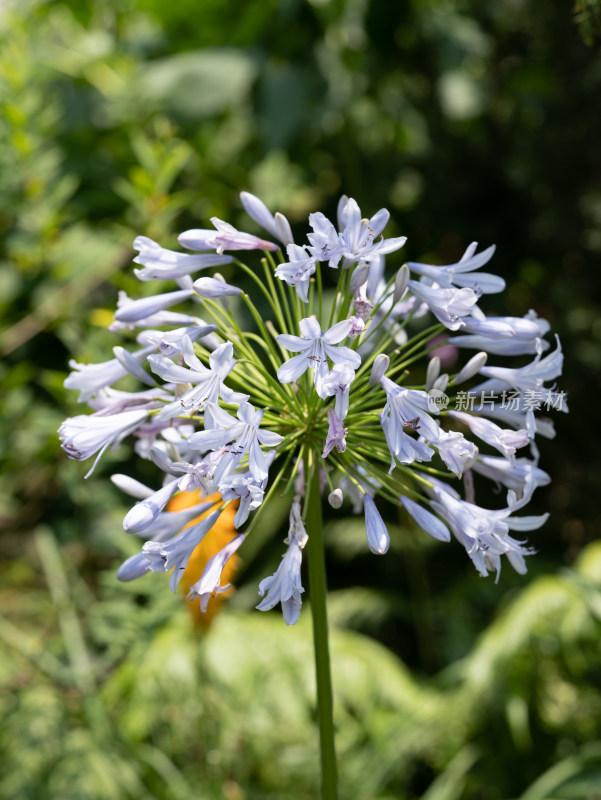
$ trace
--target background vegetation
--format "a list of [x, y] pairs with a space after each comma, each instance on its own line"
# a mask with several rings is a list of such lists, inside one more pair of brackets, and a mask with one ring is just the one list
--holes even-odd
[[493, 299], [495, 311], [520, 315], [533, 307], [559, 331], [567, 356], [560, 388], [569, 392], [571, 414], [556, 420], [558, 439], [541, 443], [543, 465], [554, 481], [538, 492], [532, 513], [551, 510], [551, 521], [530, 539], [539, 550], [526, 579], [504, 571], [499, 586], [479, 578], [459, 547], [443, 547], [391, 520], [393, 546], [386, 560], [366, 555], [362, 526], [353, 518], [327, 521], [342, 794], [348, 800], [407, 798], [484, 800], [599, 797], [601, 781], [601, 568], [597, 405], [601, 370], [600, 259], [601, 249], [601, 74], [599, 5], [589, 0], [572, 5], [540, 0], [411, 0], [261, 0], [28, 2], [0, 8], [0, 295], [3, 402], [0, 414], [1, 615], [0, 620], [0, 797], [15, 800], [226, 798], [230, 800], [314, 799], [317, 786], [311, 655], [307, 616], [291, 631], [276, 616], [253, 613], [258, 578], [273, 571], [282, 546], [276, 532], [286, 511], [278, 506], [246, 551], [236, 593], [206, 632], [194, 628], [182, 600], [152, 575], [133, 585], [116, 585], [114, 568], [133, 546], [120, 530], [125, 502], [106, 479], [125, 454], [110, 454], [86, 483], [83, 467], [58, 455], [56, 429], [65, 415], [81, 410], [62, 387], [70, 355], [84, 362], [105, 359], [115, 341], [106, 331], [118, 288], [133, 287], [131, 242], [138, 232], [174, 246], [176, 233], [219, 215], [250, 230], [236, 199], [240, 189], [252, 190], [299, 227], [316, 207], [331, 213], [341, 192], [354, 196], [369, 213], [386, 204], [394, 216], [390, 232], [407, 234], [406, 258], [452, 261], [472, 239], [498, 245], [495, 267], [511, 288]]

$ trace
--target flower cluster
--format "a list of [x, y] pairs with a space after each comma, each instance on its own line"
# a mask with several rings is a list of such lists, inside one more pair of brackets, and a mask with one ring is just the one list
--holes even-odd
[[[551, 421], [537, 417], [525, 398], [534, 391], [551, 403], [562, 364], [560, 343], [546, 356], [548, 324], [531, 311], [523, 318], [486, 316], [480, 305], [484, 295], [503, 291], [504, 279], [481, 270], [492, 258], [494, 246], [478, 252], [473, 242], [458, 263], [445, 266], [408, 262], [386, 278], [384, 257], [402, 249], [406, 237], [383, 238], [390, 214], [383, 208], [367, 220], [354, 199], [340, 198], [336, 225], [321, 213], [310, 214], [307, 241], [297, 245], [287, 219], [247, 192], [240, 195], [245, 210], [278, 244], [238, 230], [214, 217], [214, 229], [189, 230], [178, 239], [191, 253], [173, 252], [142, 236], [135, 240], [138, 280], [176, 282], [172, 289], [134, 300], [121, 293], [111, 329], [135, 340], [138, 347], [115, 346], [113, 359], [94, 365], [74, 363], [64, 386], [77, 390], [95, 413], [68, 418], [58, 430], [66, 455], [81, 461], [96, 456], [90, 475], [104, 452], [132, 435], [138, 456], [153, 461], [161, 475], [152, 489], [125, 475], [113, 475], [114, 483], [137, 501], [124, 517], [124, 530], [145, 539], [141, 551], [121, 565], [117, 577], [128, 582], [149, 572], [171, 572], [170, 585], [175, 592], [191, 555], [229, 503], [236, 504], [235, 528], [250, 524], [211, 559], [188, 595], [206, 609], [210, 597], [222, 591], [221, 571], [250, 533], [274, 492], [291, 497], [288, 547], [275, 574], [260, 581], [260, 611], [280, 604], [287, 624], [297, 622], [302, 602], [301, 561], [308, 538], [303, 521], [309, 465], [319, 465], [322, 491], [335, 509], [348, 498], [355, 513], [364, 512], [367, 545], [374, 554], [387, 553], [390, 537], [374, 498], [398, 504], [429, 535], [445, 543], [453, 536], [462, 544], [480, 574], [499, 573], [503, 555], [520, 574], [533, 550], [510, 533], [540, 528], [547, 516], [515, 516], [550, 478], [539, 466], [535, 435], [554, 436]], [[473, 391], [499, 397], [511, 390], [516, 401], [509, 409], [479, 404], [465, 414], [457, 400], [467, 382], [478, 382]], [[506, 508], [487, 510], [475, 502], [474, 472], [507, 489]], [[212, 499], [178, 512], [166, 510], [175, 494], [196, 491]], [[232, 276], [236, 268], [257, 292], [252, 296], [218, 274], [192, 278], [216, 266]], [[224, 253], [258, 249], [265, 253], [257, 270]], [[520, 367], [488, 365], [488, 356], [526, 356], [531, 361]], [[143, 384], [137, 392], [114, 388], [127, 375]], [[465, 348], [477, 353], [460, 365]]]

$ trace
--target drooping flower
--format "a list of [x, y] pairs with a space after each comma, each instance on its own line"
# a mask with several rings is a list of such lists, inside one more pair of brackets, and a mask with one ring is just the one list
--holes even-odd
[[259, 610], [266, 611], [281, 603], [283, 616], [287, 625], [293, 625], [298, 621], [302, 604], [301, 596], [304, 591], [302, 586], [300, 572], [302, 560], [302, 551], [309, 540], [300, 513], [300, 498], [296, 497], [292, 505], [290, 516], [290, 526], [287, 540], [288, 548], [279, 566], [274, 575], [262, 580], [259, 586], [259, 595], [265, 598], [255, 607]]

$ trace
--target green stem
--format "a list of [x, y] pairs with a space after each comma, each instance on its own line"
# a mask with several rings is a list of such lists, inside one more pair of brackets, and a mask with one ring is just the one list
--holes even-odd
[[320, 744], [322, 779], [322, 800], [337, 800], [337, 770], [334, 735], [332, 686], [330, 670], [327, 616], [327, 591], [319, 477], [319, 462], [308, 448], [305, 452], [305, 475], [308, 481], [305, 505], [305, 518], [308, 536], [307, 554], [313, 627], [317, 696], [317, 706], [320, 734]]

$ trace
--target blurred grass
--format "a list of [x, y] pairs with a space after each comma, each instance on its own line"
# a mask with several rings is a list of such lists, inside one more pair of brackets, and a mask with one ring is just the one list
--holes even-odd
[[552, 510], [551, 522], [532, 542], [540, 552], [527, 579], [503, 573], [500, 587], [478, 579], [460, 548], [445, 548], [402, 526], [389, 508], [393, 546], [385, 561], [366, 556], [363, 529], [356, 519], [329, 520], [326, 532], [336, 666], [338, 728], [344, 798], [592, 799], [598, 793], [601, 698], [599, 551], [599, 440], [593, 417], [600, 370], [601, 136], [598, 2], [553, 5], [542, 0], [390, 4], [384, 0], [267, 0], [160, 3], [155, 0], [29, 1], [0, 7], [0, 381], [1, 688], [0, 796], [4, 798], [178, 798], [189, 795], [230, 800], [315, 797], [315, 739], [307, 614], [296, 631], [287, 631], [276, 617], [252, 614], [258, 580], [273, 571], [282, 549], [276, 534], [287, 511], [276, 503], [247, 544], [236, 593], [205, 637], [193, 630], [180, 600], [150, 576], [132, 586], [115, 585], [113, 566], [135, 546], [120, 530], [124, 503], [105, 478], [115, 467], [152, 482], [144, 464], [122, 464], [124, 448], [106, 456], [97, 474], [84, 483], [82, 467], [57, 455], [56, 429], [64, 415], [81, 410], [62, 387], [68, 360], [103, 361], [116, 341], [105, 330], [118, 289], [145, 291], [129, 270], [132, 239], [141, 233], [174, 247], [176, 231], [205, 224], [212, 214], [254, 231], [241, 212], [236, 192], [247, 188], [287, 215], [298, 230], [315, 207], [331, 213], [343, 190], [371, 212], [386, 204], [393, 214], [389, 235], [407, 234], [407, 258], [452, 261], [472, 238], [499, 245], [494, 265], [511, 287], [488, 307], [498, 313], [523, 314], [532, 306], [560, 332], [568, 356], [560, 388], [569, 390], [571, 417], [558, 420], [558, 439], [541, 445], [543, 465], [554, 477], [550, 490], [540, 490], [531, 513]]

